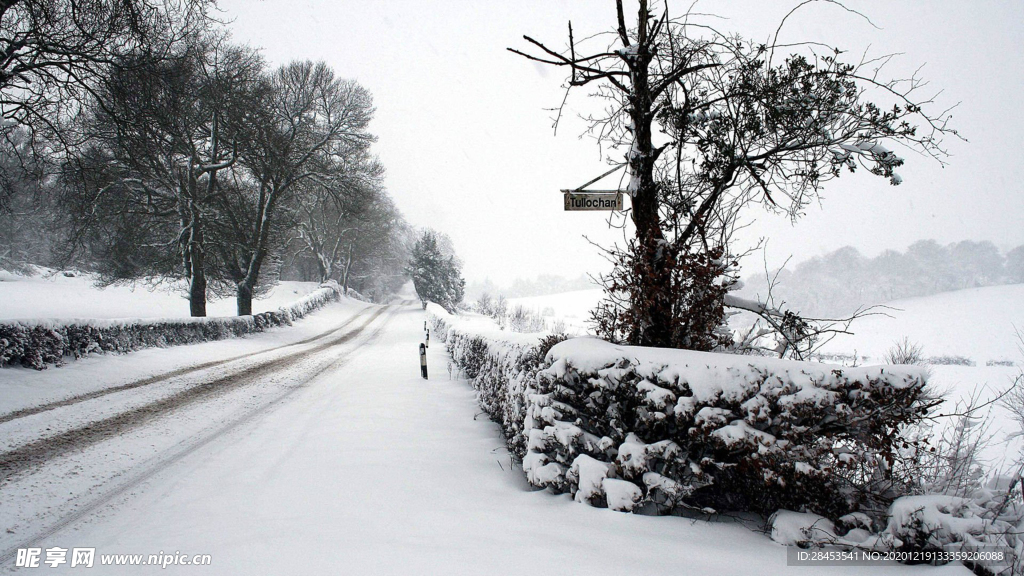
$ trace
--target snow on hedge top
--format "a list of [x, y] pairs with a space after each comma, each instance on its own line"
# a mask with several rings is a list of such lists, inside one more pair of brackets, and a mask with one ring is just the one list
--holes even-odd
[[545, 360], [552, 362], [549, 373], [561, 379], [569, 367], [583, 373], [603, 375], [615, 370], [625, 362], [640, 375], [652, 381], [685, 382], [692, 392], [694, 401], [703, 402], [720, 395], [739, 398], [753, 385], [759, 385], [767, 378], [779, 386], [794, 386], [797, 399], [825, 395], [839, 380], [856, 381], [878, 381], [897, 388], [919, 385], [926, 380], [924, 370], [909, 366], [873, 366], [852, 368], [819, 363], [785, 360], [774, 358], [683, 350], [615, 345], [593, 337], [569, 339], [552, 347]]
[[503, 330], [489, 317], [470, 312], [463, 312], [457, 315], [450, 314], [442, 307], [433, 303], [428, 303], [427, 309], [428, 313], [445, 321], [448, 325], [450, 330], [454, 330], [470, 336], [478, 336], [486, 340], [489, 345], [498, 345], [529, 346], [536, 345], [540, 339], [540, 335], [513, 332], [509, 330]]

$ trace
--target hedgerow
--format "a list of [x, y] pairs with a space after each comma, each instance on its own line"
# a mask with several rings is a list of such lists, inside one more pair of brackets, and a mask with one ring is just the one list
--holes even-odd
[[91, 353], [100, 352], [125, 353], [149, 347], [161, 347], [224, 339], [263, 331], [269, 328], [287, 325], [339, 298], [342, 290], [334, 283], [329, 283], [289, 306], [249, 316], [159, 319], [44, 321], [11, 321], [0, 323], [0, 366], [18, 365], [41, 370], [50, 365], [59, 366], [69, 359], [77, 359]]

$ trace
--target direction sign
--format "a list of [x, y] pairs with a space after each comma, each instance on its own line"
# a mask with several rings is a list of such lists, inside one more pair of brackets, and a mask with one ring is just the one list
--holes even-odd
[[563, 190], [564, 196], [564, 211], [599, 211], [603, 210], [612, 211], [623, 211], [623, 198], [621, 192], [574, 192], [570, 190]]

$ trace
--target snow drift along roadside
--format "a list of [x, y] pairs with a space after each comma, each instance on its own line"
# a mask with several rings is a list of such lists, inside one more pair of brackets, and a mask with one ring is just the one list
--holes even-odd
[[332, 280], [289, 306], [249, 316], [146, 319], [123, 319], [19, 320], [0, 322], [0, 366], [18, 365], [43, 370], [49, 365], [61, 366], [68, 356], [76, 359], [93, 352], [115, 352], [124, 353], [148, 347], [186, 344], [234, 337], [263, 331], [272, 327], [288, 325], [331, 302], [339, 300], [343, 290]]

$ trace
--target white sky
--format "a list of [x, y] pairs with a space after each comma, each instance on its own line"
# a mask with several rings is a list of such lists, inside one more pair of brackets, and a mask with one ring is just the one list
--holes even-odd
[[[236, 40], [258, 46], [273, 65], [297, 59], [324, 59], [341, 76], [356, 79], [374, 94], [377, 113], [371, 128], [380, 138], [375, 148], [388, 170], [387, 186], [410, 222], [448, 232], [464, 262], [468, 282], [488, 277], [499, 283], [543, 273], [571, 276], [604, 269], [604, 260], [582, 235], [604, 244], [621, 237], [621, 232], [609, 230], [601, 213], [564, 213], [559, 188], [576, 187], [606, 170], [595, 141], [581, 135], [584, 125], [571, 116], [591, 109], [583, 91], [569, 101], [570, 118], [553, 137], [550, 111], [561, 102], [563, 71], [534, 64], [504, 50], [509, 46], [524, 48], [523, 33], [556, 47], [565, 46], [567, 20], [572, 20], [576, 38], [613, 27], [613, 0], [446, 0], [220, 0]], [[846, 175], [826, 189], [824, 202], [792, 227], [785, 218], [761, 217], [748, 236], [770, 236], [768, 258], [773, 264], [792, 254], [795, 262], [851, 244], [870, 256], [887, 248], [902, 249], [918, 239], [933, 238], [943, 243], [966, 239], [991, 240], [1003, 249], [1024, 243], [1024, 198], [1018, 173], [1024, 124], [1018, 101], [1024, 85], [1024, 2], [1017, 0], [850, 0], [845, 4], [868, 15], [879, 28], [824, 2], [806, 7], [787, 23], [781, 41], [814, 40], [834, 44], [858, 55], [870, 46], [869, 54], [903, 53], [892, 73], [905, 73], [926, 62], [923, 74], [941, 94], [939, 104], [963, 103], [953, 113], [954, 125], [971, 143], [947, 142], [953, 156], [945, 169], [930, 159], [908, 154], [899, 188], [865, 173]], [[725, 16], [719, 28], [766, 41], [795, 1], [729, 1], [698, 3], [697, 10]], [[671, 2], [673, 12], [682, 12], [690, 2]]]

